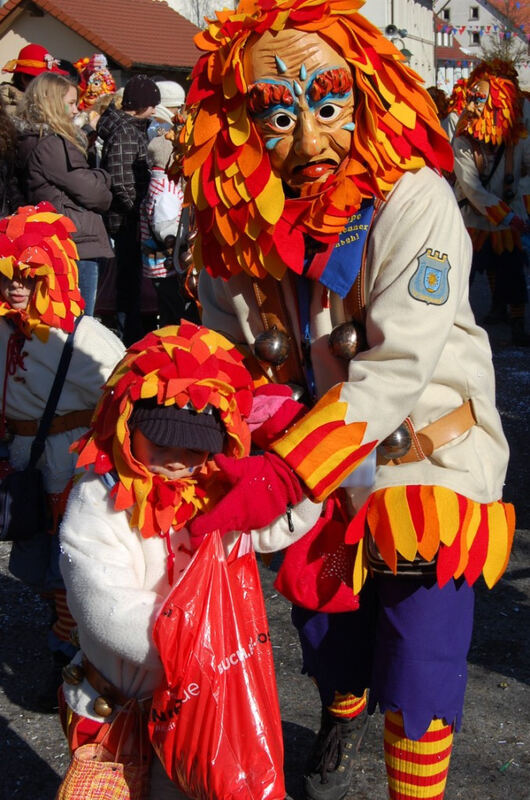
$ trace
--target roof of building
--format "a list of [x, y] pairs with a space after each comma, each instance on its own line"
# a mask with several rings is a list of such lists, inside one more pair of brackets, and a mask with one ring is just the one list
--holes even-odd
[[[193, 43], [193, 38], [200, 29], [172, 9], [162, 0], [32, 0], [32, 4], [59, 21], [92, 44], [96, 50], [102, 52], [126, 69], [145, 67], [167, 68], [171, 69], [194, 67], [200, 53]], [[25, 8], [27, 0], [8, 0], [0, 10], [0, 25], [14, 12]]]
[[512, 24], [514, 29], [520, 30], [522, 34], [530, 34], [530, 6], [526, 0], [507, 2], [507, 0], [488, 0], [488, 4], [498, 11], [500, 15], [507, 18]]

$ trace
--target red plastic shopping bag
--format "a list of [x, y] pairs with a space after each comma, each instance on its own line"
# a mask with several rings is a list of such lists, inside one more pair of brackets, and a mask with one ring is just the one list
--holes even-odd
[[[174, 587], [155, 624], [154, 637], [165, 669], [165, 684], [154, 694], [149, 723], [151, 741], [169, 776], [188, 797], [199, 800], [284, 800], [286, 794], [283, 776], [283, 739], [268, 624], [255, 555], [252, 551], [226, 559], [219, 533], [215, 532], [205, 538], [179, 583]], [[247, 542], [251, 539], [245, 535], [241, 538]]]

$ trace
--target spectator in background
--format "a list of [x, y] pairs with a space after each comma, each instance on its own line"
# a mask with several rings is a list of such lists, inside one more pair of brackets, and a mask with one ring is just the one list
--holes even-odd
[[19, 115], [15, 118], [18, 129], [16, 164], [20, 187], [26, 203], [34, 205], [47, 200], [62, 214], [71, 218], [77, 228], [73, 238], [79, 251], [79, 287], [86, 304], [85, 314], [93, 315], [98, 281], [98, 263], [100, 259], [112, 257], [113, 253], [101, 214], [109, 208], [112, 198], [109, 176], [102, 169], [91, 169], [86, 158], [87, 139], [73, 121], [77, 111], [77, 89], [67, 77], [46, 72], [34, 79], [24, 95]]
[[167, 81], [163, 80], [156, 82], [161, 94], [161, 98], [160, 103], [156, 106], [154, 115], [148, 131], [148, 135], [150, 139], [156, 136], [169, 132], [172, 128], [175, 115], [181, 113], [185, 102], [185, 93], [182, 87], [176, 81]]
[[182, 232], [181, 217], [183, 206], [183, 190], [180, 181], [176, 182], [170, 179], [165, 171], [172, 154], [172, 143], [163, 136], [156, 136], [148, 145], [148, 159], [151, 169], [151, 178], [146, 196], [142, 204], [140, 213], [143, 275], [152, 281], [158, 298], [158, 327], [177, 324], [183, 318], [198, 322], [197, 312], [190, 298], [186, 295], [181, 279], [174, 266], [174, 249], [180, 249], [180, 243], [187, 238]]
[[156, 83], [145, 75], [136, 75], [129, 80], [124, 88], [121, 111], [112, 102], [101, 117], [96, 130], [103, 141], [101, 165], [110, 173], [113, 198], [111, 207], [106, 219], [108, 230], [114, 241], [117, 267], [117, 311], [123, 339], [127, 346], [141, 337], [143, 333], [140, 308], [141, 286], [141, 257], [139, 227], [140, 205], [146, 194], [150, 178], [147, 161], [148, 129], [150, 120], [160, 100], [160, 91]]
[[16, 145], [16, 130], [11, 119], [5, 110], [2, 102], [0, 99], [0, 219], [17, 210], [18, 206], [23, 204], [23, 198], [18, 187], [14, 172]]
[[21, 49], [17, 58], [7, 62], [2, 71], [13, 74], [12, 82], [3, 82], [0, 87], [0, 96], [8, 114], [14, 115], [26, 89], [34, 78], [44, 72], [51, 72], [63, 75], [68, 73], [61, 69], [57, 60], [43, 46], [36, 44], [28, 44]]

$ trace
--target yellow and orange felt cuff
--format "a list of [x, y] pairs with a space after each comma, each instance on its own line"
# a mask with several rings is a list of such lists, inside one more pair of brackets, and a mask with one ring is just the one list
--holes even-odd
[[345, 423], [348, 404], [339, 399], [343, 384], [337, 384], [321, 398], [314, 408], [293, 425], [286, 434], [271, 445], [271, 449], [288, 463], [305, 485], [310, 497], [317, 501], [322, 501], [341, 484], [344, 479], [376, 446], [377, 441], [363, 442], [366, 426], [365, 422]]

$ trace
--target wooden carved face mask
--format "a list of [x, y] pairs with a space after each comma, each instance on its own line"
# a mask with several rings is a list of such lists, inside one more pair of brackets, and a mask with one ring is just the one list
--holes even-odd
[[354, 101], [352, 73], [347, 62], [317, 34], [288, 29], [274, 33], [267, 32], [248, 48], [245, 58], [245, 72], [249, 82], [248, 99], [249, 111], [269, 153], [272, 168], [294, 195], [298, 194], [305, 183], [325, 180], [331, 173], [335, 173], [348, 156], [352, 143]]

